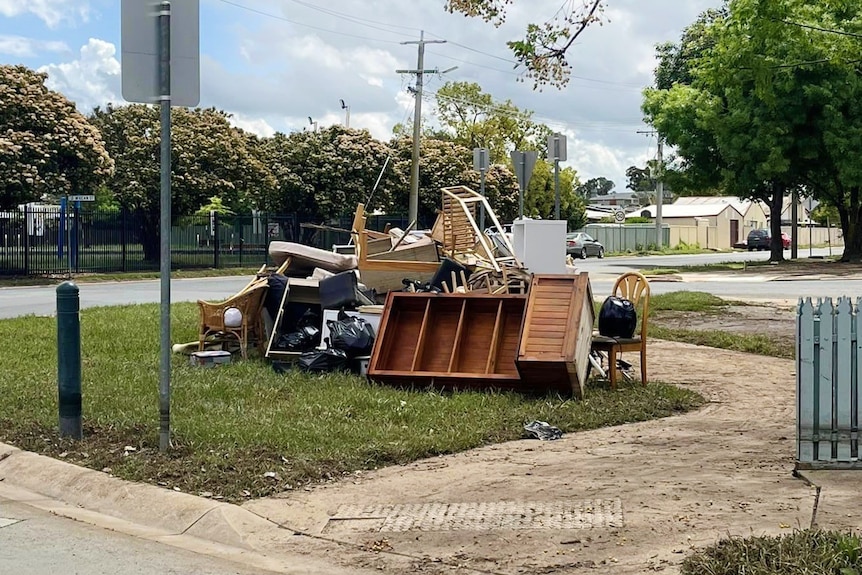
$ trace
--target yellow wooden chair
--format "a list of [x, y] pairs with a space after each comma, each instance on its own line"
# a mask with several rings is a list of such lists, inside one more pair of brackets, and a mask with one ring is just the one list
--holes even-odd
[[617, 279], [613, 287], [612, 294], [627, 299], [632, 302], [637, 310], [640, 326], [632, 338], [613, 338], [594, 333], [592, 340], [592, 351], [607, 352], [608, 356], [609, 379], [612, 390], [616, 388], [617, 376], [617, 358], [625, 351], [640, 351], [640, 359], [641, 383], [646, 386], [647, 378], [646, 344], [648, 317], [648, 308], [650, 293], [649, 282], [645, 276], [637, 272], [630, 272], [622, 275]]
[[[249, 286], [239, 293], [221, 302], [209, 302], [198, 299], [200, 313], [199, 350], [204, 350], [207, 343], [232, 341], [236, 340], [239, 345], [242, 358], [246, 360], [249, 343], [254, 343], [259, 346], [264, 338], [263, 320], [261, 315], [265, 295], [268, 289], [266, 281]], [[241, 313], [241, 320], [238, 325], [226, 325], [225, 318], [225, 312], [231, 308], [236, 308]]]

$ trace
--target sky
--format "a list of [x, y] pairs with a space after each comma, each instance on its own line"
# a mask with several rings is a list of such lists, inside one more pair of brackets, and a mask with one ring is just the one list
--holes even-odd
[[[412, 119], [415, 100], [408, 88], [415, 86], [415, 75], [395, 73], [417, 68], [417, 45], [422, 30], [426, 39], [447, 41], [426, 45], [424, 68], [440, 72], [424, 75], [423, 121], [434, 125], [434, 92], [447, 81], [476, 82], [497, 101], [509, 100], [567, 138], [568, 159], [563, 165], [575, 168], [581, 181], [596, 177], [610, 178], [622, 192], [626, 185], [625, 169], [656, 157], [656, 138], [637, 132], [650, 129], [642, 121], [642, 90], [652, 84], [656, 43], [678, 40], [683, 29], [704, 10], [720, 6], [722, 0], [607, 0], [602, 26], [590, 26], [568, 52], [573, 75], [565, 88], [546, 87], [538, 91], [513, 68], [515, 63], [505, 42], [521, 38], [528, 23], [549, 20], [561, 7], [561, 0], [514, 0], [501, 27], [446, 11], [442, 0], [200, 0], [200, 106], [227, 110], [236, 126], [263, 136], [347, 122], [348, 105], [350, 127], [368, 129], [375, 138], [389, 140], [394, 125]], [[123, 104], [122, 83], [120, 4], [119, 0], [0, 0], [0, 64], [22, 64], [48, 73], [48, 86], [64, 94], [85, 114], [108, 103]], [[579, 5], [582, 0], [563, 0], [562, 6]]]

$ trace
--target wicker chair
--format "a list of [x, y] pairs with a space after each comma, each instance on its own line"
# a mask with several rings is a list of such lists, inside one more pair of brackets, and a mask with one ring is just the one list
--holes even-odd
[[[239, 293], [221, 302], [209, 302], [198, 299], [200, 313], [199, 350], [204, 350], [206, 343], [231, 341], [236, 340], [239, 345], [242, 358], [246, 360], [248, 347], [251, 342], [260, 345], [264, 338], [264, 330], [261, 312], [268, 286], [265, 281], [248, 286]], [[225, 324], [225, 312], [231, 308], [236, 308], [241, 314], [241, 322], [235, 326], [229, 326]]]

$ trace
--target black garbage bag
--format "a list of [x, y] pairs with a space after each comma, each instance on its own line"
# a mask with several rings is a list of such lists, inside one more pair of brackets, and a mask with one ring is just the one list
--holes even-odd
[[311, 310], [307, 310], [297, 322], [294, 331], [280, 335], [276, 342], [276, 348], [288, 351], [304, 351], [309, 350], [318, 346], [321, 340], [320, 319], [319, 315]]
[[630, 300], [616, 296], [609, 296], [603, 303], [600, 309], [599, 316], [599, 333], [604, 336], [618, 338], [629, 338], [633, 337], [637, 323], [637, 312], [635, 307]]
[[375, 334], [372, 326], [364, 318], [349, 315], [341, 309], [337, 320], [330, 320], [326, 323], [330, 331], [332, 346], [337, 349], [342, 350], [351, 358], [368, 355], [371, 353], [374, 343]]
[[296, 331], [280, 336], [276, 342], [276, 347], [281, 350], [292, 351], [306, 351], [318, 346], [320, 341], [321, 333], [317, 327], [312, 325], [308, 325]]
[[299, 369], [309, 372], [324, 372], [348, 370], [348, 359], [347, 355], [344, 351], [330, 347], [328, 340], [326, 349], [317, 349], [304, 352], [300, 357], [298, 363]]

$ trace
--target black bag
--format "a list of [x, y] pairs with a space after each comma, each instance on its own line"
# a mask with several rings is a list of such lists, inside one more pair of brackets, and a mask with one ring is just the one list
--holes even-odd
[[321, 332], [316, 326], [310, 325], [293, 332], [280, 336], [276, 343], [276, 347], [281, 350], [292, 351], [304, 351], [309, 350], [317, 346], [320, 342]]
[[276, 342], [276, 348], [289, 351], [306, 351], [318, 346], [321, 340], [321, 332], [318, 326], [320, 321], [319, 315], [311, 310], [307, 310], [298, 321], [295, 330], [289, 333], [280, 335]]
[[298, 366], [301, 370], [309, 372], [326, 372], [343, 370], [347, 370], [348, 366], [348, 359], [347, 355], [344, 351], [330, 347], [327, 340], [327, 348], [320, 350], [314, 350], [305, 352], [299, 357]]
[[348, 357], [353, 357], [369, 355], [373, 347], [375, 335], [372, 327], [364, 318], [349, 315], [341, 310], [336, 321], [330, 320], [326, 323], [330, 331], [332, 346], [347, 353]]
[[616, 296], [609, 296], [603, 303], [600, 309], [599, 316], [599, 333], [604, 336], [618, 338], [632, 338], [636, 329], [637, 321], [637, 312], [635, 307], [630, 300]]

